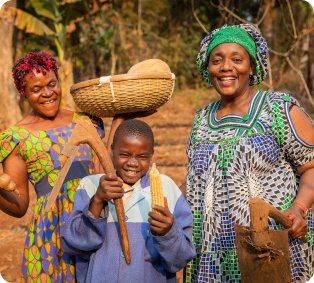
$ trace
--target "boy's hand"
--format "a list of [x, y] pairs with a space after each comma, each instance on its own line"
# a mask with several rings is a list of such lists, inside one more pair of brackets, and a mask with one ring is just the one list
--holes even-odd
[[150, 230], [160, 236], [163, 236], [168, 233], [172, 226], [174, 222], [174, 217], [170, 211], [168, 207], [167, 199], [164, 196], [164, 201], [165, 207], [154, 205], [152, 208], [158, 211], [160, 214], [153, 212], [154, 211], [149, 212], [149, 217], [148, 221], [150, 224]]
[[101, 177], [100, 179], [98, 188], [90, 203], [89, 210], [96, 218], [99, 218], [102, 210], [104, 206], [107, 202], [108, 201], [112, 199], [122, 198], [124, 193], [122, 186], [123, 183], [121, 179], [114, 175], [110, 174]]
[[110, 174], [101, 177], [100, 179], [98, 188], [94, 196], [94, 199], [105, 201], [105, 202], [112, 199], [122, 198], [123, 196], [124, 191], [122, 187], [123, 183], [120, 178], [114, 175]]

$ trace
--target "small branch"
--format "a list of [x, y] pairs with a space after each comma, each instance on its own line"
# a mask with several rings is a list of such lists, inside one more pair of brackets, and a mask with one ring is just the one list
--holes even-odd
[[[236, 14], [230, 10], [229, 9], [229, 8], [223, 5], [221, 1], [220, 2], [219, 7], [224, 10], [236, 19], [239, 20], [239, 21], [244, 23], [248, 23], [253, 24], [240, 17]], [[253, 25], [255, 25], [254, 23]]]
[[259, 26], [263, 21], [267, 14], [269, 10], [271, 5], [269, 4], [268, 3], [263, 14], [261, 18], [257, 21], [256, 25]]
[[296, 68], [292, 63], [289, 57], [287, 56], [286, 55], [286, 60], [290, 66], [299, 76], [301, 80], [303, 85], [308, 98], [311, 104], [314, 109], [314, 101], [307, 84], [302, 73], [300, 69]]
[[290, 2], [291, 1], [287, 0], [286, 1], [288, 7], [289, 13], [290, 16], [293, 29], [294, 38], [296, 39], [298, 37], [295, 25], [295, 23], [291, 7]]
[[272, 53], [279, 56], [284, 57], [288, 56], [287, 55], [287, 52], [284, 53], [280, 52], [274, 50], [269, 47], [268, 46], [268, 50]]
[[278, 0], [279, 6], [280, 4], [280, 9], [281, 13], [283, 16], [282, 18], [287, 34], [291, 35], [292, 38], [294, 38], [293, 32], [291, 28], [287, 22], [286, 15], [287, 13], [285, 11], [285, 6], [284, 8], [285, 4], [282, 2], [285, 2], [285, 0]]
[[196, 11], [194, 5], [194, 0], [191, 1], [192, 7], [193, 15], [196, 20], [205, 33], [208, 33], [208, 31], [202, 23], [198, 17], [196, 13]]
[[270, 48], [269, 49], [270, 52], [274, 54], [279, 56], [284, 57], [290, 56], [290, 55], [298, 45], [299, 43], [304, 37], [305, 36], [313, 32], [313, 29], [308, 29], [310, 30], [305, 30], [297, 37], [295, 41], [291, 46], [289, 50], [285, 52], [279, 52], [274, 50]]

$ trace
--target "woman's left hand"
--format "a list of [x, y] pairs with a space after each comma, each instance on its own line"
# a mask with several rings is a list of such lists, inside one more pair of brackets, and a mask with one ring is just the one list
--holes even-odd
[[301, 208], [294, 206], [292, 206], [282, 212], [292, 221], [292, 225], [290, 228], [286, 229], [289, 233], [291, 237], [300, 239], [304, 239], [305, 236], [307, 232], [307, 226], [306, 222], [304, 218], [303, 212]]

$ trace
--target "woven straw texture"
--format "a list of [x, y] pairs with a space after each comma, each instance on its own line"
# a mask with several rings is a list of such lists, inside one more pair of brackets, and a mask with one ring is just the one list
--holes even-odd
[[90, 80], [78, 83], [72, 86], [70, 91], [77, 106], [83, 111], [98, 117], [111, 117], [117, 114], [130, 113], [144, 111], [154, 110], [166, 103], [170, 98], [173, 92], [175, 81], [175, 76], [173, 73], [169, 73], [145, 72], [147, 73], [127, 74], [104, 77], [98, 79]]

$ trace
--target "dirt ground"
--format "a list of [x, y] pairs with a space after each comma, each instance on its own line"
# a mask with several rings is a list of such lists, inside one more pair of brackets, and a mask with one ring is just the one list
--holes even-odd
[[[152, 126], [156, 141], [155, 153], [153, 159], [160, 171], [172, 177], [179, 186], [185, 179], [185, 173], [187, 160], [185, 151], [188, 140], [190, 129], [196, 109], [208, 103], [214, 97], [210, 92], [186, 90], [179, 93], [175, 93], [168, 103], [161, 107], [158, 112], [149, 117], [142, 118]], [[5, 280], [9, 282], [19, 282], [24, 241], [26, 236], [27, 227], [31, 217], [32, 211], [36, 198], [34, 191], [31, 190], [30, 195], [31, 203], [26, 215], [19, 219], [9, 216], [0, 211], [0, 273]], [[105, 125], [110, 126], [110, 119], [104, 119]], [[2, 282], [0, 277], [0, 283]]]

